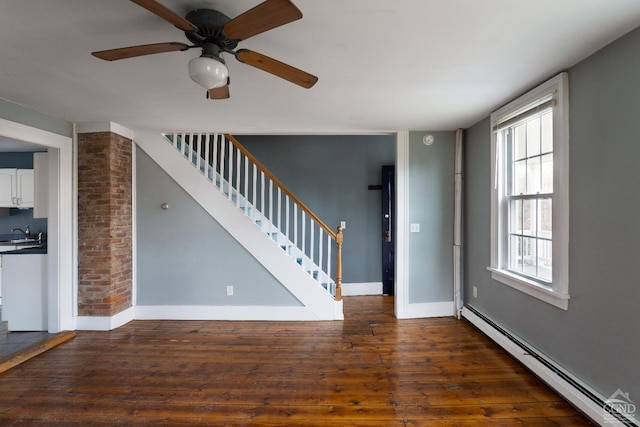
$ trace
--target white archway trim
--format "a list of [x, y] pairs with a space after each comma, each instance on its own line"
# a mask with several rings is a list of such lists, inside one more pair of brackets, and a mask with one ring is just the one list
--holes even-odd
[[77, 287], [74, 273], [74, 248], [75, 234], [73, 225], [75, 220], [73, 181], [74, 172], [73, 157], [73, 142], [72, 138], [32, 127], [0, 118], [0, 136], [43, 146], [49, 148], [49, 188], [50, 194], [58, 194], [58, 197], [49, 197], [48, 241], [48, 331], [52, 333], [75, 329], [75, 320], [73, 311], [74, 291]]

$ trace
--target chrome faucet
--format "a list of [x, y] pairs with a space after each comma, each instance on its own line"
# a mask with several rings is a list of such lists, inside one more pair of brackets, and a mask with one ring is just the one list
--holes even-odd
[[15, 228], [11, 230], [12, 232], [19, 231], [23, 234], [26, 239], [30, 238], [30, 229], [28, 225], [26, 228], [26, 231], [19, 228]]

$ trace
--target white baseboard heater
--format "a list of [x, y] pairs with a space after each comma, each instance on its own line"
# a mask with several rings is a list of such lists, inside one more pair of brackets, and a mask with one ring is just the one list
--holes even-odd
[[564, 370], [547, 357], [537, 351], [523, 340], [487, 317], [473, 307], [467, 305], [462, 308], [462, 316], [492, 339], [581, 411], [594, 421], [603, 426], [615, 426], [638, 427], [638, 421], [631, 416], [617, 411], [609, 400], [600, 395], [573, 375]]

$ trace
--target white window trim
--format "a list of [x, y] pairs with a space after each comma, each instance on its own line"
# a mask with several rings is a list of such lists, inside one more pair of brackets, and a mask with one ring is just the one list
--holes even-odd
[[[491, 114], [491, 159], [493, 172], [491, 190], [491, 264], [488, 268], [492, 279], [567, 311], [569, 304], [569, 131], [569, 118], [568, 77], [567, 73], [561, 73]], [[508, 271], [504, 267], [506, 246], [499, 237], [504, 223], [507, 219], [505, 210], [499, 205], [503, 200], [503, 192], [500, 167], [503, 163], [498, 145], [498, 132], [493, 131], [495, 126], [525, 111], [532, 105], [543, 99], [552, 97], [556, 101], [553, 112], [554, 167], [553, 218], [552, 222], [553, 232], [553, 251], [552, 260], [553, 268], [551, 289], [534, 281]]]

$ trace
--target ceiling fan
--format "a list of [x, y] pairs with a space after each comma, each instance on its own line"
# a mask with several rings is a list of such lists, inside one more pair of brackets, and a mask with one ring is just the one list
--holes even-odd
[[155, 0], [130, 0], [184, 31], [187, 38], [193, 45], [175, 42], [156, 43], [92, 52], [95, 57], [109, 61], [124, 59], [152, 54], [201, 48], [202, 52], [201, 56], [191, 60], [189, 64], [189, 73], [191, 78], [207, 90], [207, 99], [224, 99], [230, 97], [228, 70], [221, 53], [231, 53], [238, 61], [270, 73], [307, 89], [312, 87], [317, 81], [317, 77], [299, 69], [262, 54], [246, 49], [235, 50], [239, 42], [259, 34], [302, 18], [302, 12], [289, 0], [267, 0], [251, 9], [234, 18], [230, 18], [218, 11], [210, 9], [198, 9], [190, 11], [183, 18]]

